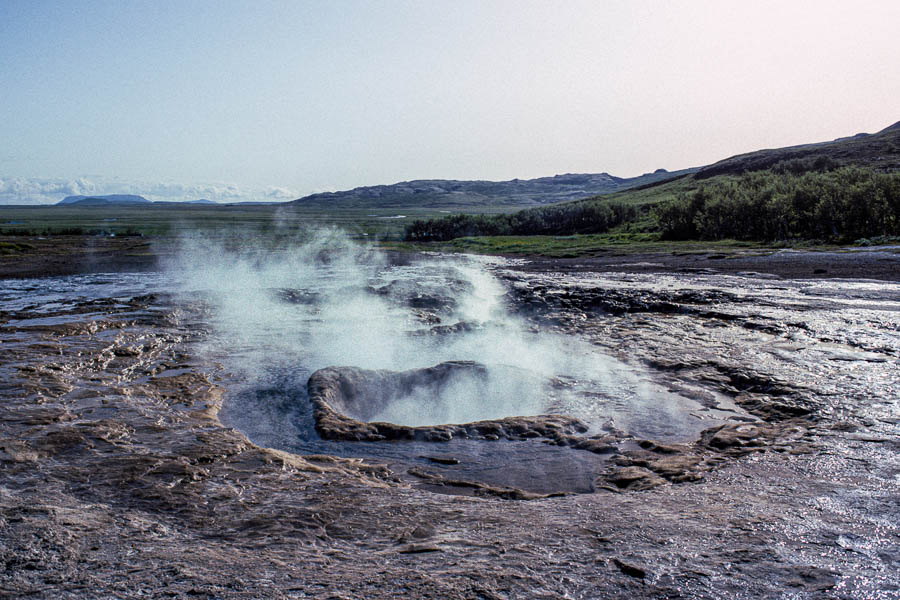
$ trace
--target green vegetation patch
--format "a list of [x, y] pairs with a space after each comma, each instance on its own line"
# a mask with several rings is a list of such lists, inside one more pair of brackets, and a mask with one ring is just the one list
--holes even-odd
[[495, 236], [465, 237], [443, 242], [392, 242], [381, 245], [387, 250], [410, 251], [432, 251], [500, 255], [541, 256], [551, 258], [573, 258], [606, 255], [626, 255], [648, 253], [669, 253], [677, 255], [704, 254], [714, 251], [723, 253], [723, 258], [741, 255], [746, 256], [748, 252], [768, 253], [773, 250], [773, 246], [748, 241], [726, 240], [711, 242], [662, 240], [657, 233], [610, 232], [606, 234], [577, 234], [569, 236]]
[[0, 255], [7, 255], [18, 254], [32, 250], [35, 248], [33, 245], [26, 243], [0, 241]]

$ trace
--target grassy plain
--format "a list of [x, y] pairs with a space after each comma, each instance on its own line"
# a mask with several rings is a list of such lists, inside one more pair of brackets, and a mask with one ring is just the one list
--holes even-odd
[[[157, 238], [176, 237], [185, 233], [199, 232], [212, 237], [240, 231], [255, 235], [278, 237], [301, 236], [306, 231], [320, 227], [336, 226], [345, 229], [352, 237], [360, 239], [401, 239], [406, 224], [411, 220], [438, 217], [448, 213], [443, 210], [410, 207], [379, 209], [300, 207], [295, 205], [220, 205], [152, 204], [141, 206], [77, 207], [57, 206], [0, 206], [0, 235], [13, 237], [70, 234], [109, 235], [139, 235]], [[511, 207], [482, 207], [469, 209], [471, 213], [494, 214], [514, 211]]]

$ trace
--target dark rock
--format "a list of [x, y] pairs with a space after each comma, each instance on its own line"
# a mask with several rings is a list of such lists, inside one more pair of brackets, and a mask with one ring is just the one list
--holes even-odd
[[788, 569], [786, 584], [791, 587], [796, 587], [803, 588], [808, 591], [814, 591], [818, 592], [830, 590], [837, 584], [837, 578], [840, 574], [830, 570], [812, 566], [799, 566]]
[[625, 467], [616, 467], [602, 477], [602, 480], [619, 490], [636, 491], [649, 489], [664, 484], [665, 480], [646, 468], [631, 466]]
[[455, 479], [451, 479], [437, 473], [431, 472], [416, 468], [409, 468], [408, 473], [413, 476], [423, 480], [430, 486], [455, 488], [459, 488], [476, 496], [482, 496], [513, 500], [532, 500], [564, 496], [567, 492], [554, 492], [547, 494], [541, 494], [527, 491], [513, 487], [504, 487], [488, 485], [480, 482]]
[[652, 452], [663, 454], [676, 454], [684, 452], [687, 448], [683, 446], [662, 444], [653, 440], [641, 440], [637, 442], [641, 448]]
[[450, 310], [456, 307], [456, 299], [444, 296], [420, 295], [416, 295], [407, 299], [406, 303], [409, 307], [417, 309], [445, 310]]
[[573, 437], [564, 438], [568, 445], [576, 449], [589, 451], [598, 454], [614, 454], [618, 449], [617, 445], [618, 441], [614, 436], [596, 436], [588, 438]]
[[307, 290], [282, 288], [273, 290], [274, 297], [285, 303], [301, 305], [310, 305], [318, 303], [320, 299], [320, 294]]
[[384, 297], [389, 297], [414, 309], [444, 312], [452, 312], [458, 305], [456, 298], [453, 294], [470, 293], [472, 289], [472, 284], [465, 280], [451, 277], [446, 279], [441, 287], [429, 286], [424, 287], [408, 281], [395, 280], [379, 287], [370, 286], [366, 289], [371, 293]]
[[[701, 438], [697, 443], [697, 447], [713, 450], [728, 455], [740, 455], [763, 450], [780, 440], [787, 441], [792, 438], [798, 438], [802, 436], [801, 428], [791, 427], [790, 422], [780, 423], [770, 423], [760, 422], [751, 424], [747, 423], [738, 423], [725, 425], [708, 429], [701, 433]], [[796, 444], [796, 439], [792, 443]]]
[[743, 448], [749, 446], [759, 446], [764, 444], [760, 438], [760, 429], [754, 425], [748, 424], [740, 424], [738, 425], [727, 425], [705, 431], [702, 438], [704, 442], [710, 447], [720, 449]]
[[474, 331], [482, 327], [480, 324], [466, 321], [461, 321], [451, 325], [439, 325], [433, 326], [426, 330], [419, 330], [412, 332], [412, 335], [449, 335]]
[[424, 458], [434, 463], [446, 465], [458, 465], [460, 461], [457, 459], [452, 457], [430, 456], [424, 456]]
[[628, 576], [640, 579], [644, 579], [647, 574], [646, 570], [633, 564], [624, 562], [618, 558], [613, 558], [612, 561], [615, 566], [623, 573]]
[[700, 457], [693, 453], [691, 447], [678, 445], [666, 445], [650, 440], [641, 440], [637, 443], [642, 449], [626, 451], [614, 458], [615, 464], [621, 467], [638, 467], [646, 469], [667, 480], [674, 483], [697, 481], [702, 478], [700, 471], [703, 461]]
[[522, 282], [514, 282], [509, 289], [510, 299], [528, 312], [550, 315], [562, 310], [568, 317], [577, 312], [592, 314], [599, 313], [618, 315], [629, 313], [695, 313], [704, 310], [700, 308], [725, 302], [736, 303], [746, 301], [740, 297], [727, 292], [714, 290], [657, 290], [652, 292], [645, 290], [624, 288], [620, 289], [573, 287], [562, 290], [545, 288], [539, 285], [530, 286]]
[[396, 552], [403, 554], [412, 554], [432, 552], [440, 552], [444, 550], [437, 545], [425, 543], [411, 543], [409, 544], [405, 544], [398, 548]]
[[647, 465], [649, 469], [668, 480], [676, 483], [699, 480], [701, 476], [693, 470], [701, 463], [701, 458], [690, 455], [674, 455], [661, 458], [651, 461]]

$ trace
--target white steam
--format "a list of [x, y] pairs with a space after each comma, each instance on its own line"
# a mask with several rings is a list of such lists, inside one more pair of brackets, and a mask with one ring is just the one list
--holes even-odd
[[490, 376], [481, 383], [460, 378], [445, 386], [438, 397], [423, 391], [398, 400], [373, 419], [411, 425], [454, 423], [552, 412], [570, 414], [597, 428], [614, 416], [619, 427], [646, 394], [639, 377], [627, 367], [579, 339], [534, 332], [527, 322], [506, 310], [504, 288], [486, 266], [486, 258], [444, 256], [405, 266], [391, 266], [381, 253], [348, 241], [339, 231], [323, 231], [287, 250], [265, 250], [245, 239], [244, 247], [226, 250], [221, 243], [194, 238], [185, 241], [178, 261], [171, 266], [182, 292], [202, 296], [208, 304], [213, 330], [205, 349], [247, 386], [301, 388], [312, 371], [331, 365], [400, 371], [428, 367], [450, 360], [476, 361], [488, 366]]

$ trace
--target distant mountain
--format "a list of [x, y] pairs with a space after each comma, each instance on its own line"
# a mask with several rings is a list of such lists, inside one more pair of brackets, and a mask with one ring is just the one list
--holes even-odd
[[783, 168], [796, 172], [802, 172], [827, 168], [852, 165], [871, 168], [878, 171], [891, 171], [900, 170], [900, 121], [875, 134], [861, 133], [827, 142], [814, 143], [775, 149], [761, 150], [731, 157], [702, 168], [694, 175], [694, 179], [704, 179], [719, 175], [732, 175], [778, 167], [780, 162]]
[[419, 180], [383, 185], [361, 187], [346, 191], [319, 193], [301, 198], [290, 203], [306, 207], [339, 208], [371, 208], [410, 207], [460, 209], [488, 206], [516, 206], [525, 207], [542, 205], [606, 194], [670, 179], [695, 172], [696, 168], [672, 172], [659, 168], [657, 171], [632, 178], [619, 178], [606, 173], [594, 174], [566, 174], [527, 180], [515, 179], [508, 181]]
[[138, 195], [113, 194], [115, 195], [89, 196], [80, 195], [68, 196], [56, 204], [58, 205], [97, 206], [125, 205], [144, 204], [150, 204], [150, 200]]
[[108, 195], [86, 196], [82, 195], [68, 196], [56, 204], [58, 205], [81, 206], [110, 206], [155, 204], [162, 205], [180, 205], [184, 204], [197, 205], [213, 205], [218, 203], [208, 199], [203, 199], [176, 201], [151, 201], [141, 196], [137, 195], [114, 194]]

